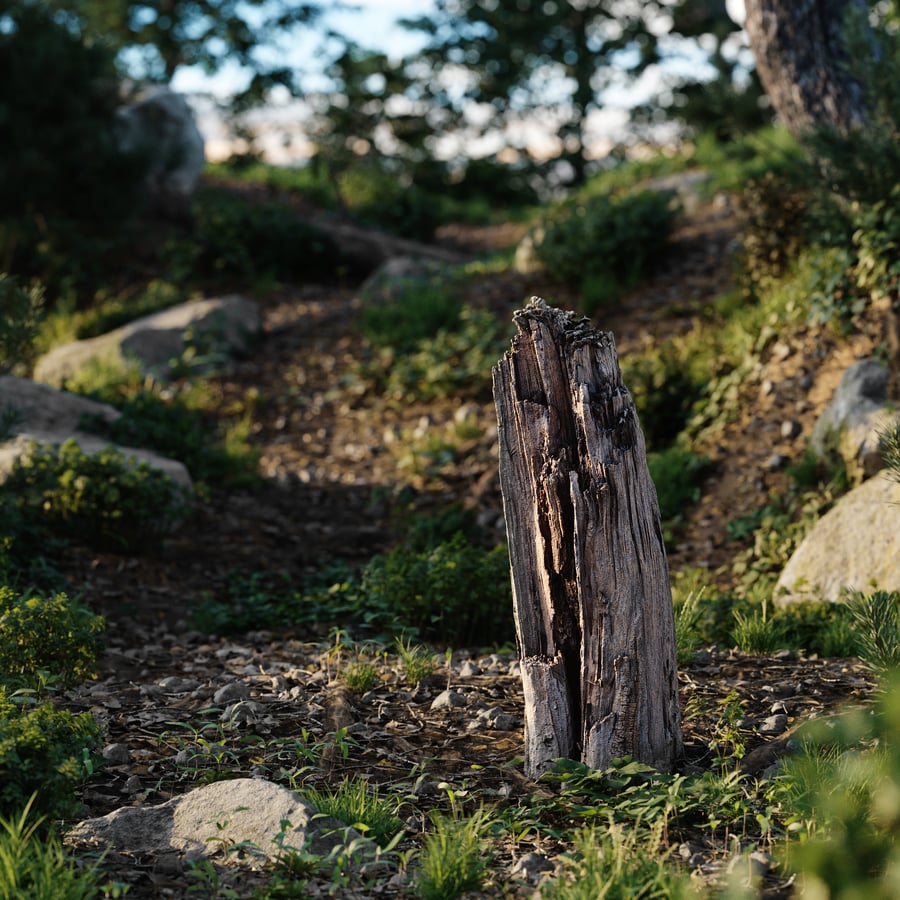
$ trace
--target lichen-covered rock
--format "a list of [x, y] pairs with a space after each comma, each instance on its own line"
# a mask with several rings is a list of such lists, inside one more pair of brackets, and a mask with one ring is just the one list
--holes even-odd
[[891, 411], [887, 404], [888, 370], [876, 360], [868, 359], [856, 363], [845, 372], [829, 403], [817, 421], [810, 439], [810, 447], [820, 459], [836, 451], [845, 463], [849, 475], [857, 483], [872, 475], [884, 466], [880, 447], [881, 435], [900, 418], [896, 411]]
[[176, 851], [190, 861], [213, 855], [224, 847], [240, 845], [245, 853], [229, 857], [229, 861], [239, 862], [244, 857], [250, 862], [275, 856], [284, 849], [306, 850], [322, 856], [361, 837], [357, 832], [330, 818], [319, 816], [315, 808], [293, 791], [262, 779], [242, 778], [217, 782], [198, 788], [159, 805], [122, 807], [100, 818], [84, 820], [67, 832], [66, 842], [76, 846], [96, 846], [137, 854], [164, 854]]
[[876, 588], [889, 591], [900, 590], [900, 484], [888, 473], [882, 472], [847, 494], [824, 516], [819, 520], [788, 561], [776, 585], [775, 602], [783, 605], [794, 601], [811, 600], [839, 601], [845, 589], [868, 591]]
[[37, 361], [34, 372], [35, 380], [59, 387], [94, 362], [123, 368], [130, 363], [137, 363], [142, 372], [163, 380], [172, 374], [172, 364], [182, 358], [192, 343], [204, 353], [226, 356], [246, 353], [251, 342], [261, 331], [260, 311], [256, 303], [239, 295], [230, 295], [219, 298], [209, 298], [188, 302], [136, 320], [102, 335], [56, 347]]
[[[91, 455], [112, 446], [110, 441], [80, 430], [79, 425], [82, 415], [96, 416], [110, 423], [119, 418], [120, 413], [111, 406], [11, 375], [0, 376], [0, 411], [10, 415], [8, 433], [0, 436], [0, 484], [33, 443], [44, 445], [60, 445], [73, 438], [84, 453]], [[149, 465], [165, 473], [177, 484], [189, 490], [193, 487], [191, 476], [183, 463], [142, 448], [118, 447], [124, 456]]]

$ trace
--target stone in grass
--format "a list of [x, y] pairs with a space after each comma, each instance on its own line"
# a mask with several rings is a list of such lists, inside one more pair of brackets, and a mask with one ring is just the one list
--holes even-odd
[[85, 820], [77, 824], [67, 833], [66, 842], [77, 847], [100, 847], [133, 854], [164, 855], [177, 852], [190, 861], [214, 855], [221, 848], [238, 845], [245, 851], [242, 857], [236, 854], [227, 858], [227, 862], [257, 861], [276, 856], [283, 848], [303, 850], [325, 857], [334, 850], [356, 842], [362, 853], [371, 842], [362, 841], [358, 832], [329, 817], [320, 816], [314, 807], [293, 791], [261, 779], [242, 778], [205, 785], [160, 805], [122, 807], [102, 817]]

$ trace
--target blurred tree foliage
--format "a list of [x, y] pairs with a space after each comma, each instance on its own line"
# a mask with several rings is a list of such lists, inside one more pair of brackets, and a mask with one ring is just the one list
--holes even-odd
[[318, 2], [297, 2], [293, 0], [132, 0], [43, 0], [57, 17], [86, 36], [99, 36], [116, 53], [118, 61], [129, 75], [140, 80], [168, 83], [179, 68], [197, 66], [210, 76], [227, 65], [241, 67], [250, 79], [235, 99], [241, 107], [264, 101], [270, 89], [279, 84], [298, 92], [296, 69], [284, 63], [286, 41], [292, 37], [294, 29], [314, 22], [320, 11]]
[[119, 152], [116, 137], [117, 78], [111, 53], [102, 44], [86, 41], [66, 19], [53, 16], [44, 4], [22, 0], [0, 0], [0, 142], [3, 148], [3, 163], [0, 167], [0, 270], [58, 283], [83, 275], [87, 259], [67, 261], [67, 257], [90, 256], [84, 249], [93, 241], [96, 247], [112, 238], [138, 203], [144, 160]]
[[[571, 183], [582, 184], [591, 164], [590, 116], [610, 103], [615, 94], [634, 85], [651, 68], [663, 86], [635, 112], [634, 121], [652, 126], [671, 119], [702, 129], [714, 129], [727, 139], [765, 123], [769, 118], [758, 84], [752, 74], [752, 60], [739, 41], [740, 28], [728, 17], [724, 0], [654, 0], [650, 2], [612, 0], [437, 0], [435, 13], [405, 22], [406, 27], [426, 33], [430, 43], [417, 61], [421, 95], [428, 98], [432, 116], [446, 132], [448, 125], [486, 131], [535, 118], [555, 132], [560, 150], [552, 162], [565, 161], [571, 168]], [[506, 133], [508, 146], [527, 157], [530, 139], [528, 128]], [[680, 60], [688, 65], [664, 66]], [[697, 64], [705, 55], [710, 65]]]

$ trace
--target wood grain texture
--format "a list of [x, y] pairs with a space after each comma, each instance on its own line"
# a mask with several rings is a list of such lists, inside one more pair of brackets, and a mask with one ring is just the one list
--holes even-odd
[[622, 382], [613, 335], [594, 329], [587, 320], [550, 307], [537, 298], [513, 316], [518, 330], [510, 350], [493, 370], [493, 386], [499, 426], [500, 474], [510, 551], [515, 617], [525, 697], [526, 775], [537, 778], [558, 756], [579, 759], [595, 769], [606, 768], [613, 759], [627, 754], [660, 769], [669, 770], [682, 751], [681, 718], [678, 704], [674, 622], [668, 572], [655, 489], [647, 469], [645, 444], [632, 399]]

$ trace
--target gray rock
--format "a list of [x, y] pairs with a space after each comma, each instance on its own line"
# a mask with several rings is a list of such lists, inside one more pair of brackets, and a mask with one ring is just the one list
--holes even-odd
[[[85, 454], [92, 455], [113, 446], [109, 441], [79, 429], [81, 417], [90, 414], [112, 424], [121, 414], [112, 407], [26, 379], [5, 375], [0, 377], [0, 411], [13, 410], [18, 418], [10, 429], [11, 437], [0, 445], [0, 484], [29, 449], [33, 442], [42, 445], [59, 445], [72, 438]], [[165, 473], [177, 484], [191, 492], [193, 486], [189, 472], [181, 462], [164, 457], [150, 450], [120, 446], [120, 450], [126, 459], [145, 463]]]
[[117, 137], [119, 147], [126, 153], [140, 152], [148, 162], [144, 185], [146, 198], [154, 210], [174, 219], [189, 219], [192, 198], [205, 164], [204, 141], [196, 123], [193, 111], [184, 97], [163, 86], [152, 86], [139, 91], [117, 111]]
[[240, 843], [256, 851], [257, 858], [274, 857], [282, 847], [301, 849], [306, 847], [313, 853], [325, 855], [359, 837], [358, 833], [331, 819], [318, 816], [314, 807], [294, 792], [264, 780], [243, 778], [212, 783], [157, 806], [122, 807], [105, 816], [79, 822], [67, 833], [66, 842], [74, 846], [99, 845], [135, 854], [162, 854], [177, 851], [190, 860], [211, 856], [221, 847]]
[[262, 330], [258, 304], [239, 295], [228, 295], [223, 297], [202, 299], [180, 304], [134, 321], [100, 336], [56, 347], [37, 361], [34, 371], [35, 380], [59, 387], [91, 363], [105, 363], [121, 369], [135, 362], [144, 374], [163, 380], [171, 374], [171, 361], [180, 359], [189, 347], [192, 340], [221, 354], [239, 354], [248, 351], [251, 340]]
[[801, 424], [795, 420], [787, 420], [782, 423], [780, 428], [781, 436], [786, 440], [792, 440], [799, 436], [802, 430]]
[[530, 852], [521, 856], [509, 869], [509, 877], [513, 879], [522, 879], [533, 885], [537, 885], [545, 874], [554, 870], [554, 865], [548, 858], [539, 853]]
[[217, 690], [213, 696], [213, 702], [217, 705], [223, 705], [237, 701], [248, 699], [250, 696], [250, 688], [245, 682], [236, 681], [225, 685]]
[[520, 241], [515, 250], [512, 269], [519, 274], [532, 274], [543, 270], [544, 266], [538, 257], [536, 248], [542, 243], [546, 231], [541, 227], [537, 227], [524, 236]]
[[838, 601], [845, 590], [871, 590], [874, 584], [879, 589], [889, 591], [900, 590], [900, 484], [883, 471], [841, 498], [835, 506], [818, 521], [791, 557], [781, 574], [775, 588], [775, 602], [781, 605], [791, 602], [810, 599]]
[[111, 765], [128, 765], [131, 761], [131, 754], [127, 745], [120, 743], [116, 743], [105, 746], [100, 753], [106, 761]]
[[436, 696], [432, 702], [430, 709], [435, 710], [466, 706], [466, 698], [460, 693], [450, 690], [445, 690]]
[[766, 718], [759, 729], [760, 734], [767, 735], [778, 735], [787, 730], [788, 724], [788, 717], [783, 714], [776, 714]]
[[412, 286], [420, 286], [446, 273], [447, 266], [439, 262], [418, 257], [398, 256], [385, 260], [363, 283], [359, 289], [359, 297], [363, 302], [368, 304], [376, 302], [395, 301]]
[[844, 374], [828, 405], [815, 424], [810, 440], [810, 447], [818, 457], [823, 458], [835, 452], [844, 460], [850, 475], [857, 482], [871, 476], [884, 466], [880, 448], [881, 435], [893, 424], [900, 421], [900, 413], [889, 411], [887, 403], [888, 371], [880, 362], [869, 359], [854, 364]]

